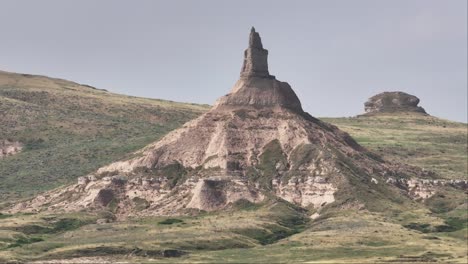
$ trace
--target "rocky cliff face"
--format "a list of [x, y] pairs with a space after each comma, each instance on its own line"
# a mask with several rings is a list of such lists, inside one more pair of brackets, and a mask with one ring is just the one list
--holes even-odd
[[391, 199], [408, 191], [408, 187], [397, 181], [388, 181], [389, 176], [393, 179], [430, 178], [432, 174], [413, 167], [385, 162], [359, 145], [346, 133], [305, 113], [297, 96], [287, 83], [279, 81], [268, 73], [267, 52], [263, 47], [259, 34], [252, 29], [240, 78], [230, 93], [220, 99], [210, 111], [136, 153], [134, 158], [113, 163], [88, 176], [80, 178], [78, 184], [43, 194], [35, 199], [15, 206], [12, 211], [42, 210], [45, 203], [48, 210], [79, 210], [87, 208], [111, 208], [119, 215], [137, 214], [148, 215], [164, 215], [188, 213], [195, 209], [208, 211], [222, 209], [240, 200], [247, 200], [254, 203], [262, 202], [266, 197], [278, 197], [304, 207], [311, 207], [318, 210], [330, 204], [338, 204], [346, 208], [354, 206], [365, 208], [367, 202], [377, 199]]
[[407, 112], [414, 112], [419, 113], [426, 114], [425, 109], [419, 106], [418, 105], [420, 101], [418, 97], [402, 92], [384, 92], [371, 97], [365, 104], [365, 111], [367, 114], [382, 113]]

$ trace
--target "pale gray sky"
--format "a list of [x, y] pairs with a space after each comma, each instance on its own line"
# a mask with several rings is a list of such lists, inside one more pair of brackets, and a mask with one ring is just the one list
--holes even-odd
[[363, 112], [363, 104], [370, 96], [383, 91], [405, 91], [421, 98], [421, 105], [431, 114], [448, 119], [467, 122], [467, 0], [342, 0], [266, 1], [172, 0], [165, 1], [67, 0], [1, 0], [0, 5], [0, 70], [46, 75], [67, 79], [124, 94], [189, 102], [213, 104], [216, 99], [229, 91], [239, 76], [244, 50], [247, 46], [249, 30], [252, 25], [260, 32], [265, 48], [269, 50], [270, 73], [290, 84], [299, 96], [306, 111], [315, 116], [352, 116]]

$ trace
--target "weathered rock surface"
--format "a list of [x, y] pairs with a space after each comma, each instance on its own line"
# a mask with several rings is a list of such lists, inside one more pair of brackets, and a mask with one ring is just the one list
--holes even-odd
[[464, 190], [468, 189], [468, 180], [458, 180], [428, 179], [420, 179], [416, 178], [404, 179], [396, 179], [390, 176], [386, 181], [386, 183], [397, 185], [404, 188], [409, 194], [413, 199], [427, 199], [433, 196], [437, 192], [440, 187], [448, 186], [454, 188]]
[[268, 50], [264, 49], [261, 40], [259, 33], [256, 32], [254, 27], [252, 27], [249, 39], [249, 44], [248, 48], [244, 51], [244, 60], [241, 72], [241, 77], [252, 77], [275, 78], [269, 74], [267, 58], [268, 54]]
[[250, 78], [240, 78], [234, 86], [231, 93], [218, 99], [213, 108], [219, 111], [232, 111], [238, 109], [263, 109], [267, 107], [269, 108], [278, 110], [284, 108], [291, 110], [297, 113], [303, 113], [300, 101], [288, 83], [279, 81], [273, 78], [248, 77]]
[[244, 61], [240, 78], [236, 83], [229, 94], [220, 98], [216, 103], [214, 108], [220, 111], [224, 110], [231, 111], [237, 109], [243, 109], [247, 108], [251, 109], [270, 108], [286, 108], [299, 113], [303, 112], [299, 99], [288, 83], [279, 81], [273, 76], [269, 74], [267, 61], [268, 51], [264, 49], [259, 35], [252, 27], [249, 40], [249, 45], [244, 54]]
[[16, 154], [22, 150], [23, 146], [24, 145], [17, 141], [1, 140], [0, 141], [0, 158], [7, 156]]
[[113, 163], [100, 169], [95, 173], [79, 179], [77, 184], [45, 193], [32, 200], [16, 205], [10, 211], [58, 210], [73, 211], [85, 209], [111, 208], [118, 215], [166, 215], [190, 213], [195, 209], [209, 211], [222, 209], [242, 199], [255, 203], [261, 202], [267, 197], [275, 196], [304, 207], [312, 207], [318, 210], [330, 204], [339, 203], [342, 208], [364, 208], [366, 203], [375, 199], [386, 199], [406, 193], [407, 199], [419, 197], [413, 185], [406, 183], [409, 179], [429, 178], [434, 175], [414, 167], [384, 161], [359, 145], [346, 133], [305, 113], [295, 93], [287, 83], [277, 81], [273, 76], [269, 75], [266, 60], [267, 52], [263, 48], [259, 34], [252, 29], [240, 79], [229, 94], [219, 99], [210, 111], [170, 133], [160, 140], [135, 153], [134, 158]]
[[365, 111], [367, 114], [380, 113], [408, 112], [414, 112], [419, 113], [426, 114], [425, 109], [419, 106], [418, 105], [420, 101], [418, 97], [402, 92], [384, 92], [374, 96], [370, 98], [365, 103]]

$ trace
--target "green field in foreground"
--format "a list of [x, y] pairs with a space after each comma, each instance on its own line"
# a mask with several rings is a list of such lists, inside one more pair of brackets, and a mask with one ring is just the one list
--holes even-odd
[[239, 205], [225, 211], [216, 213], [205, 213], [191, 217], [150, 217], [97, 224], [95, 219], [112, 218], [109, 213], [91, 214], [81, 213], [53, 215], [49, 214], [33, 214], [3, 215], [0, 220], [0, 261], [14, 260], [23, 261], [58, 259], [62, 262], [68, 259], [82, 258], [97, 261], [112, 261], [182, 263], [204, 262], [219, 263], [241, 263], [260, 262], [266, 263], [293, 262], [378, 262], [391, 261], [430, 262], [434, 261], [466, 263], [466, 242], [467, 238], [466, 215], [466, 205], [443, 215], [435, 214], [426, 209], [415, 210], [411, 212], [380, 213], [348, 211], [330, 211], [315, 220], [309, 219], [308, 212], [281, 201], [269, 201], [259, 205]]

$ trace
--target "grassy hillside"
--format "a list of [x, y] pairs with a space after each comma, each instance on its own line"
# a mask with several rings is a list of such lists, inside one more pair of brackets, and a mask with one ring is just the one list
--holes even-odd
[[452, 179], [468, 179], [468, 165], [467, 161], [468, 155], [468, 125], [419, 114], [393, 113], [395, 114], [385, 114], [370, 116], [362, 116], [350, 118], [322, 118], [322, 120], [333, 124], [347, 132], [361, 144], [374, 152], [379, 154], [388, 160], [392, 160], [406, 163], [437, 172], [441, 178]]
[[206, 110], [207, 106], [133, 97], [115, 94], [84, 85], [63, 80], [31, 75], [0, 72], [0, 140], [20, 141], [24, 146], [23, 152], [0, 159], [0, 199], [17, 198], [29, 196], [41, 191], [65, 184], [108, 163], [119, 159], [155, 140]]
[[[14, 259], [24, 261], [60, 259], [59, 263], [65, 263], [64, 259], [85, 258], [80, 260], [74, 259], [73, 264], [85, 260], [97, 263], [104, 260], [112, 262], [118, 260], [122, 261], [152, 263], [156, 262], [169, 263], [276, 263], [329, 262], [333, 263], [420, 262], [466, 263], [466, 224], [461, 220], [466, 218], [466, 207], [459, 208], [445, 217], [432, 214], [427, 210], [423, 209], [407, 212], [372, 213], [367, 211], [357, 212], [353, 210], [330, 211], [313, 220], [308, 218], [308, 212], [282, 201], [271, 200], [259, 205], [239, 204], [224, 212], [206, 213], [190, 217], [151, 217], [113, 221], [106, 223], [95, 221], [102, 218], [112, 219], [112, 214], [104, 212], [97, 214], [78, 213], [57, 215], [51, 214], [33, 214], [3, 215], [0, 220], [0, 262]], [[427, 229], [419, 229], [422, 225]]]
[[[166, 133], [207, 110], [209, 106], [204, 106], [141, 98], [114, 94], [88, 86], [63, 80], [31, 75], [0, 72], [0, 140], [18, 141], [24, 144], [24, 150], [16, 155], [0, 159], [0, 198], [5, 199], [26, 197], [47, 189], [68, 183], [78, 177], [86, 174], [105, 164], [123, 158], [131, 152], [159, 138]], [[467, 124], [458, 123], [422, 115], [393, 114], [352, 118], [322, 118], [351, 134], [358, 142], [387, 159], [406, 162], [439, 173], [441, 177], [451, 179], [464, 179], [468, 173], [467, 156]]]
[[[466, 263], [468, 234], [466, 193], [447, 188], [425, 202], [413, 202], [385, 210], [372, 211], [344, 209], [332, 204], [325, 208], [315, 220], [309, 217], [316, 211], [299, 208], [284, 201], [268, 199], [259, 206], [241, 201], [225, 211], [209, 213], [203, 212], [196, 216], [117, 219], [110, 211], [57, 214], [46, 213], [30, 214], [0, 214], [0, 262], [60, 259], [57, 263], [76, 258], [73, 262], [96, 263], [102, 261], [185, 263], [201, 262], [224, 263], [329, 262], [333, 263], [422, 262]], [[23, 152], [0, 159], [0, 199], [20, 198], [67, 183], [109, 162], [123, 158], [205, 111], [209, 107], [118, 95], [71, 82], [44, 77], [0, 72], [0, 140], [18, 141], [24, 144]], [[467, 179], [467, 125], [418, 114], [394, 114], [348, 118], [322, 118], [351, 134], [360, 144], [390, 160], [401, 161], [435, 171], [445, 179]], [[377, 207], [385, 202], [376, 200]]]
[[[375, 212], [338, 209], [332, 206], [322, 211], [316, 220], [309, 217], [314, 211], [299, 208], [283, 201], [268, 200], [261, 204], [239, 203], [226, 211], [200, 214], [196, 216], [131, 218], [116, 221], [110, 212], [103, 211], [96, 214], [84, 212], [69, 214], [52, 214], [46, 213], [32, 214], [0, 215], [0, 261], [11, 261], [58, 260], [63, 263], [90, 262], [94, 263], [124, 261], [150, 263], [282, 263], [286, 262], [301, 263], [387, 263], [428, 263], [432, 262], [451, 263], [466, 263], [468, 250], [466, 244], [468, 239], [467, 204], [462, 204], [466, 194], [449, 189], [424, 203], [414, 202], [411, 206], [401, 210], [394, 209]], [[438, 149], [450, 149], [447, 163], [454, 167], [452, 177], [457, 178], [463, 177], [466, 169], [457, 155], [467, 155], [463, 148], [465, 143], [457, 143], [456, 138], [462, 136], [467, 126], [424, 116], [393, 116], [328, 119], [357, 137], [360, 143], [388, 158], [416, 164], [422, 160], [441, 172], [446, 168], [427, 161], [420, 155], [408, 155], [415, 145], [422, 145], [430, 158], [437, 159], [440, 154]], [[418, 132], [428, 134], [425, 139], [434, 140], [434, 144], [419, 144]], [[449, 198], [455, 205], [440, 209]], [[444, 199], [441, 205], [436, 199]]]

